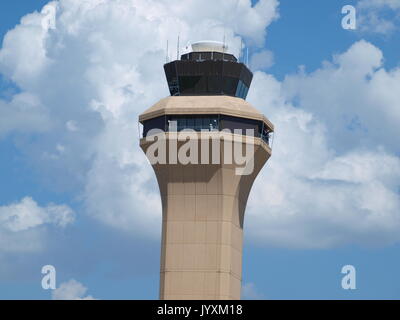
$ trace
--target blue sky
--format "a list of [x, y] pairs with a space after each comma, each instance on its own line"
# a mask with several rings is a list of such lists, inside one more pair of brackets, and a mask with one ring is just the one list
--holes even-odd
[[[358, 9], [361, 16], [376, 15], [394, 22], [393, 30], [382, 33], [366, 23], [354, 31], [341, 29], [341, 6], [349, 4], [356, 6], [362, 1], [296, 1], [280, 0], [278, 17], [271, 7], [257, 11], [264, 23], [244, 28], [227, 21], [228, 39], [234, 48], [240, 35], [250, 44], [250, 55], [267, 50], [273, 53], [274, 64], [258, 71], [248, 99], [277, 124], [277, 135], [271, 164], [267, 164], [253, 189], [255, 198], [265, 190], [275, 198], [265, 202], [253, 200], [247, 209], [243, 262], [243, 282], [248, 296], [269, 299], [399, 299], [400, 295], [399, 192], [398, 144], [393, 137], [399, 132], [398, 111], [393, 105], [400, 98], [399, 91], [381, 89], [397, 82], [400, 50], [399, 7]], [[0, 216], [16, 210], [13, 204], [23, 203], [22, 198], [31, 197], [39, 209], [28, 201], [24, 210], [34, 206], [43, 218], [42, 224], [30, 226], [25, 230], [0, 237], [0, 299], [51, 299], [52, 293], [41, 288], [41, 266], [51, 264], [57, 268], [57, 286], [74, 279], [87, 288], [87, 294], [99, 299], [158, 299], [160, 226], [155, 178], [139, 154], [137, 142], [134, 138], [137, 115], [166, 94], [167, 90], [159, 57], [165, 53], [150, 50], [145, 60], [139, 53], [142, 40], [146, 49], [151, 46], [144, 37], [124, 43], [125, 39], [136, 39], [130, 27], [140, 28], [143, 16], [132, 17], [132, 25], [124, 26], [114, 20], [122, 11], [117, 10], [106, 18], [102, 14], [86, 8], [73, 18], [76, 8], [65, 4], [57, 18], [57, 29], [47, 31], [44, 50], [51, 63], [33, 49], [37, 47], [35, 22], [39, 13], [2, 47], [12, 53], [8, 56], [0, 55], [0, 114], [10, 126], [0, 121]], [[36, 10], [40, 12], [47, 1], [14, 0], [0, 2], [0, 38], [20, 23], [21, 17]], [[199, 13], [191, 18], [177, 16], [184, 39], [203, 36], [200, 26], [208, 13]], [[341, 289], [341, 268], [349, 263], [357, 269], [357, 290]], [[62, 220], [74, 216], [61, 227], [49, 215], [51, 203]], [[350, 168], [345, 178], [336, 166], [350, 162], [359, 163], [359, 168]], [[350, 118], [369, 130], [348, 129], [346, 122]], [[115, 164], [116, 158], [126, 157], [134, 159], [128, 164]], [[34, 107], [27, 107], [14, 114], [10, 109], [17, 108], [21, 102]], [[39, 248], [26, 251], [23, 247], [36, 242]], [[375, 99], [381, 102], [379, 116], [374, 107]], [[137, 193], [136, 186], [143, 182], [144, 194]], [[161, 26], [154, 38], [164, 40]], [[26, 63], [23, 45], [28, 47], [26, 57], [36, 57]], [[132, 95], [126, 95], [120, 89], [131, 90], [129, 84], [133, 84]], [[173, 34], [177, 31], [172, 23], [165, 26]], [[379, 220], [370, 224], [366, 223], [370, 216]], [[274, 228], [286, 230], [279, 235], [274, 234]], [[258, 39], [267, 29], [265, 42]], [[37, 119], [36, 108], [45, 119]], [[99, 189], [98, 184], [105, 181], [107, 186]], [[195, 22], [186, 30], [187, 20]], [[301, 65], [305, 67], [305, 73], [298, 72]], [[379, 63], [379, 51], [385, 57]], [[333, 91], [327, 95], [325, 85]], [[216, 22], [221, 17], [213, 13]]]

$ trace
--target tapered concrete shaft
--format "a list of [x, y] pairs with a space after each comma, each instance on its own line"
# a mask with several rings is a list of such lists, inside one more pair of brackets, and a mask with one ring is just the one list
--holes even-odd
[[[221, 164], [191, 164], [169, 163], [169, 150], [167, 156], [167, 163], [152, 165], [158, 181], [162, 202], [162, 235], [160, 281], [160, 299], [240, 299], [242, 266], [243, 223], [246, 205], [250, 190], [257, 175], [271, 154], [271, 148], [260, 138], [238, 142], [244, 150], [247, 143], [254, 143], [254, 168], [250, 175], [238, 175], [236, 169], [240, 165], [223, 163], [225, 149], [223, 141], [234, 141], [234, 135], [229, 133], [211, 132], [207, 138], [197, 133], [191, 135], [198, 145], [200, 155], [204, 140], [217, 134], [221, 142], [219, 149], [209, 149], [211, 158], [213, 152], [220, 152]], [[140, 122], [160, 116], [171, 114], [182, 114], [189, 115], [214, 113], [232, 115], [243, 118], [261, 120], [273, 130], [272, 124], [266, 118], [243, 99], [224, 96], [182, 96], [163, 99], [140, 116]], [[177, 138], [177, 133], [169, 133], [165, 135], [167, 151], [172, 140]], [[140, 143], [145, 153], [154, 142], [143, 138]], [[177, 144], [178, 149], [185, 143], [180, 140]]]

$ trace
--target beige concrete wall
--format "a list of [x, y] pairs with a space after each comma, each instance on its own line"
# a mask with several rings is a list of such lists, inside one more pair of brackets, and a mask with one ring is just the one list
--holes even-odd
[[[162, 200], [163, 215], [160, 281], [160, 299], [240, 299], [242, 264], [243, 225], [245, 208], [250, 190], [255, 178], [270, 155], [270, 148], [260, 139], [255, 139], [255, 151], [254, 155], [255, 165], [253, 173], [247, 176], [240, 176], [235, 173], [236, 165], [212, 164], [191, 164], [187, 165], [175, 164], [154, 165]], [[141, 147], [145, 152], [151, 143], [141, 140]], [[223, 154], [222, 143], [219, 152]]]

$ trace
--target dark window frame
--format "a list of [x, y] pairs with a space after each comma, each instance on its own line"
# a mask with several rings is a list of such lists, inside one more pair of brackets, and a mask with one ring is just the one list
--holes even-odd
[[[170, 132], [169, 125], [170, 121], [177, 121], [176, 127], [176, 131], [179, 132], [186, 129], [192, 129], [198, 132], [203, 130], [206, 131], [221, 131], [228, 128], [233, 134], [235, 129], [238, 130], [242, 130], [242, 135], [246, 135], [246, 129], [253, 129], [255, 138], [260, 138], [269, 145], [270, 141], [270, 136], [272, 132], [265, 123], [264, 121], [221, 114], [176, 114], [174, 115], [164, 115], [143, 121], [143, 138], [145, 138], [150, 130], [155, 129], [159, 129], [165, 132]], [[215, 122], [217, 126], [213, 126]]]

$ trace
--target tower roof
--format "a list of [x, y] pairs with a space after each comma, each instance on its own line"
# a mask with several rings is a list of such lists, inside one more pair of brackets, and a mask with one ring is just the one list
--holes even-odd
[[212, 41], [206, 40], [208, 41], [202, 41], [196, 42], [191, 44], [192, 50], [194, 52], [215, 52], [226, 53], [228, 48], [229, 47], [225, 44], [221, 42], [216, 41]]

